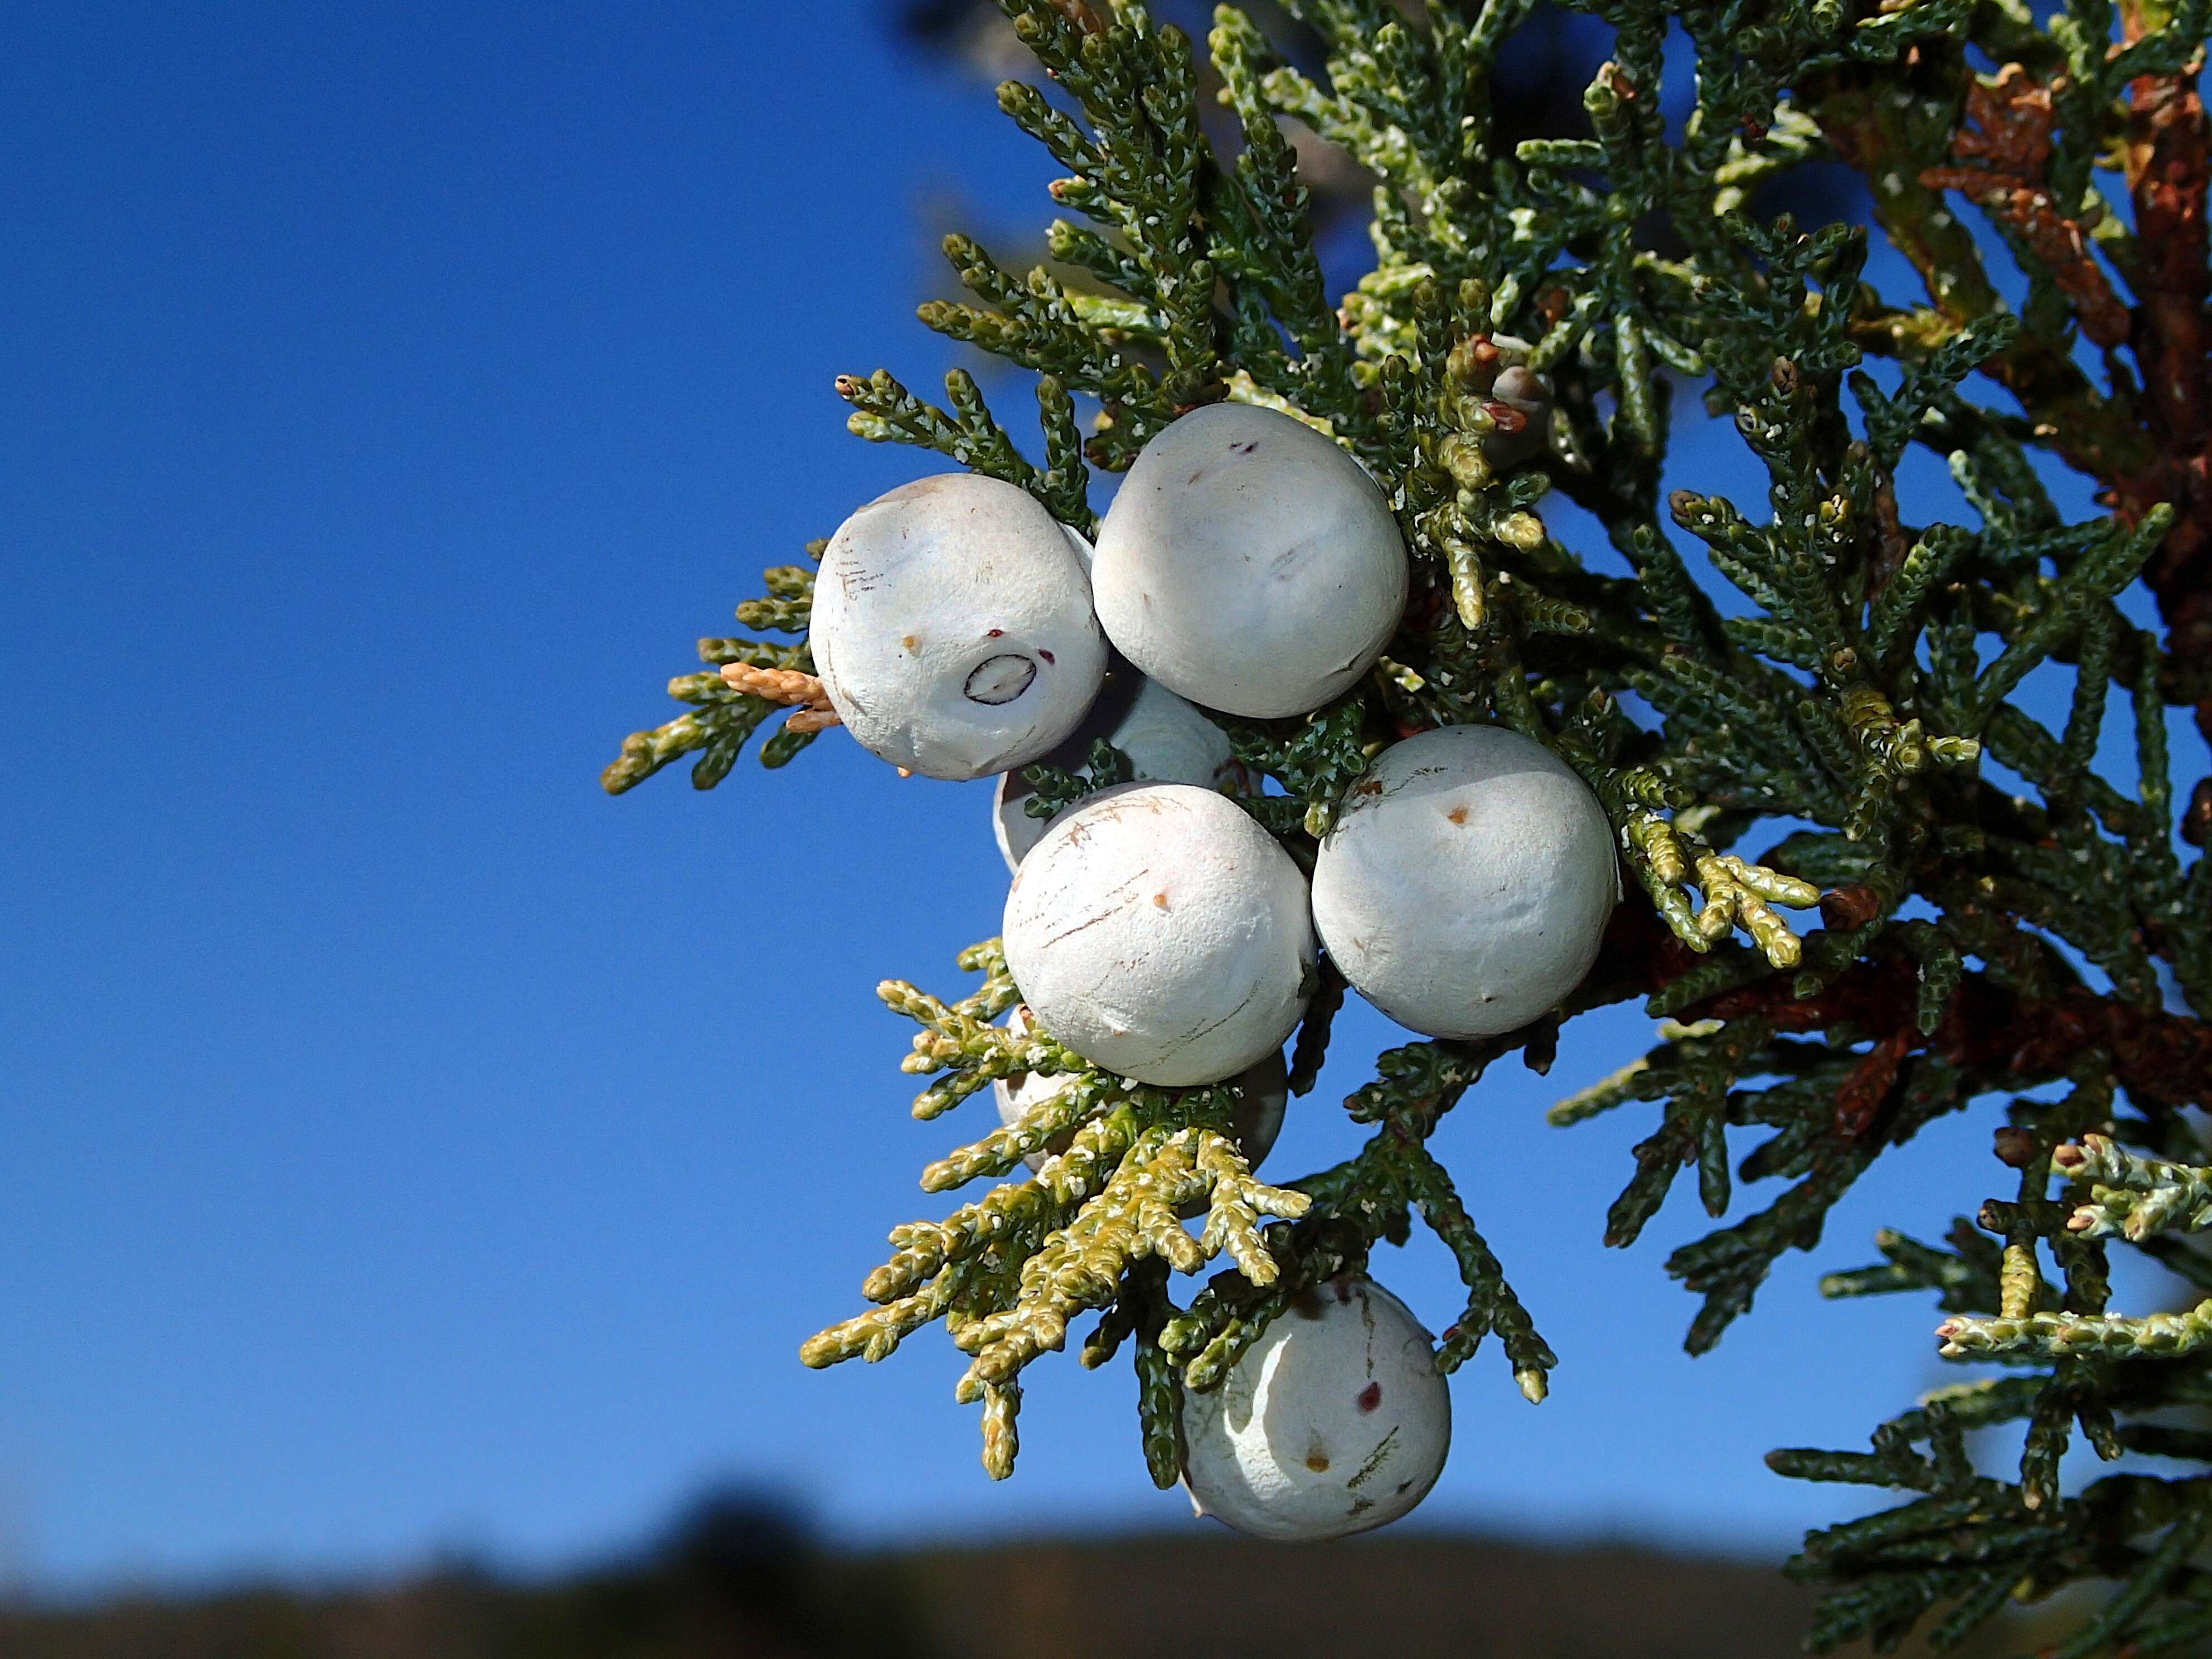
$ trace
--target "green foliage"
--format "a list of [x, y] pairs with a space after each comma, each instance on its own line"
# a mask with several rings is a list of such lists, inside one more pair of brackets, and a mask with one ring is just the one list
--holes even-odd
[[[669, 696], [696, 709], [653, 730], [634, 733], [623, 742], [620, 756], [602, 773], [602, 786], [609, 794], [623, 793], [689, 753], [699, 754], [691, 775], [695, 788], [711, 790], [728, 775], [750, 738], [781, 707], [763, 697], [733, 690], [715, 672], [682, 675], [669, 682]], [[785, 566], [763, 572], [766, 596], [738, 605], [736, 619], [747, 627], [805, 635], [811, 613], [814, 573], [809, 567]], [[727, 663], [811, 673], [814, 664], [805, 638], [787, 646], [744, 637], [709, 638], [698, 641], [698, 659], [714, 668]], [[762, 764], [773, 769], [785, 765], [817, 734], [780, 729], [761, 748]], [[809, 558], [818, 561], [827, 541], [809, 544]]]
[[1094, 742], [1083, 769], [1073, 772], [1042, 763], [1023, 768], [1023, 776], [1033, 792], [1022, 801], [1025, 815], [1048, 820], [1060, 811], [1101, 789], [1133, 781], [1135, 773], [1127, 757], [1103, 738]]
[[[1812, 1642], [1898, 1642], [1926, 1616], [1946, 1649], [2001, 1607], [2088, 1578], [2120, 1586], [2056, 1654], [2179, 1652], [2212, 1632], [2212, 1577], [2191, 1562], [2212, 1523], [2212, 1436], [2172, 1417], [2212, 1403], [2212, 1311], [2112, 1313], [2106, 1251], [2135, 1248], [2205, 1291], [2212, 1273], [2179, 1237], [2212, 1215], [2185, 1109], [2212, 1104], [2212, 874], [2177, 850], [2166, 711], [2191, 702], [2212, 732], [2212, 379], [2204, 362], [2206, 121], [2190, 87], [2208, 8], [2079, 0], [2041, 26], [2011, 0], [1577, 1], [1613, 34], [1584, 99], [1586, 135], [1504, 143], [1493, 135], [1492, 74], [1529, 0], [1431, 1], [1416, 18], [1377, 0], [1306, 0], [1288, 9], [1328, 46], [1321, 76], [1293, 68], [1235, 8], [1220, 8], [1207, 48], [1242, 143], [1220, 155], [1203, 136], [1193, 43], [1130, 0], [1001, 0], [1048, 79], [1001, 88], [1000, 106], [1060, 163], [1049, 267], [1017, 276], [963, 237], [946, 250], [974, 303], [924, 306], [928, 326], [1036, 374], [1043, 465], [1029, 460], [962, 370], [938, 409], [884, 374], [839, 381], [860, 436], [911, 443], [1019, 486], [1086, 532], [1088, 467], [1118, 470], [1180, 411], [1227, 397], [1280, 408], [1334, 437], [1382, 483], [1413, 556], [1413, 601], [1375, 673], [1303, 720], [1225, 721], [1241, 761], [1274, 786], [1245, 804], [1302, 861], [1379, 748], [1425, 726], [1496, 721], [1547, 742], [1597, 791], [1618, 831], [1628, 890], [1604, 963], [1565, 1007], [1507, 1039], [1394, 1049], [1346, 1108], [1376, 1134], [1346, 1163], [1278, 1188], [1257, 1182], [1227, 1133], [1231, 1087], [1153, 1090], [1091, 1068], [1043, 1033], [991, 1025], [1018, 997], [994, 946], [963, 958], [984, 987], [956, 1006], [888, 983], [884, 1000], [921, 1026], [908, 1069], [936, 1075], [915, 1109], [933, 1117], [997, 1079], [1041, 1070], [1070, 1080], [1048, 1103], [930, 1167], [931, 1191], [1043, 1165], [938, 1221], [899, 1228], [863, 1314], [809, 1342], [808, 1364], [878, 1358], [935, 1320], [972, 1358], [960, 1395], [983, 1407], [989, 1472], [1012, 1468], [1019, 1372], [1096, 1310], [1085, 1364], [1133, 1349], [1148, 1466], [1172, 1482], [1181, 1391], [1212, 1388], [1289, 1300], [1426, 1224], [1454, 1253], [1469, 1293], [1439, 1360], [1455, 1368], [1491, 1333], [1532, 1401], [1555, 1363], [1426, 1139], [1491, 1062], [1510, 1052], [1548, 1067], [1561, 1018], [1634, 995], [1665, 1023], [1649, 1056], [1561, 1103], [1555, 1122], [1650, 1102], [1660, 1115], [1608, 1219], [1606, 1243], [1632, 1244], [1686, 1170], [1717, 1218], [1745, 1184], [1787, 1182], [1768, 1206], [1674, 1253], [1667, 1270], [1703, 1299], [1688, 1346], [1708, 1349], [1871, 1163], [1938, 1116], [2011, 1097], [1996, 1150], [2021, 1182], [1936, 1247], [1883, 1232], [1881, 1265], [1829, 1278], [1827, 1293], [1934, 1292], [1947, 1358], [2003, 1363], [2013, 1374], [1944, 1390], [1878, 1431], [1872, 1453], [1777, 1453], [1784, 1474], [1902, 1489], [1904, 1506], [1813, 1535], [1790, 1571], [1830, 1586]], [[1290, 133], [1302, 126], [1373, 176], [1375, 269], [1333, 301], [1315, 250]], [[699, 675], [672, 686], [696, 711], [626, 744], [611, 791], [696, 750], [701, 787], [717, 782], [770, 706]], [[1917, 273], [1924, 292], [1887, 295], [1868, 282], [1869, 231], [1763, 213], [1762, 191], [1824, 157], [1863, 175], [1876, 229]], [[1764, 504], [1660, 488], [1674, 400], [1686, 392], [1733, 422], [1767, 482]], [[2100, 1457], [2130, 1449], [2199, 1465], [2181, 1477], [2115, 1474], [2067, 1496], [2058, 1460], [2077, 1431]], [[1899, 478], [1917, 448], [1949, 468], [1972, 521], [1921, 523]], [[1492, 387], [1504, 364], [1547, 377], [1553, 401], [1540, 447]], [[1555, 489], [1595, 519], [1625, 574], [1558, 538], [1538, 509]], [[1317, 1075], [1343, 983], [1327, 969], [1292, 1059], [1301, 1093]], [[807, 573], [783, 569], [741, 619], [804, 635]], [[2017, 1480], [1976, 1474], [1965, 1437], [2003, 1423], [2026, 1425]], [[803, 640], [702, 641], [704, 659], [806, 670]], [[2087, 475], [2109, 511], [2069, 522], [2040, 479], [2056, 464]], [[1121, 773], [1108, 749], [1082, 775], [1036, 770], [1040, 812]], [[2071, 676], [2069, 718], [2052, 732], [2019, 697], [2033, 674]], [[2017, 270], [1997, 278], [1946, 192], [1986, 216]], [[2112, 713], [2135, 736], [2118, 776], [2098, 769]], [[2117, 601], [2142, 582], [2164, 626], [2137, 627]], [[1180, 1306], [1172, 1283], [1224, 1255], [1228, 1264]], [[1735, 851], [1764, 822], [1779, 836], [1756, 859]], [[1731, 1168], [1730, 1128], [1766, 1132]]]

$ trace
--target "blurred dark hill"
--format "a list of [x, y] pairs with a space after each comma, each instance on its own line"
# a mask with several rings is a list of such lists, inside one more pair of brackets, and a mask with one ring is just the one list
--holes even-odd
[[[1797, 1653], [1809, 1599], [1766, 1567], [1621, 1547], [1542, 1548], [1456, 1536], [1401, 1533], [1325, 1547], [1270, 1547], [1212, 1532], [861, 1555], [824, 1552], [782, 1507], [740, 1493], [701, 1503], [650, 1552], [552, 1583], [517, 1583], [452, 1570], [386, 1588], [312, 1592], [263, 1588], [174, 1600], [131, 1598], [84, 1608], [0, 1608], [0, 1655], [8, 1659], [1781, 1659]], [[1959, 1650], [1966, 1659], [2017, 1650], [2027, 1633], [2015, 1627], [2002, 1645]]]

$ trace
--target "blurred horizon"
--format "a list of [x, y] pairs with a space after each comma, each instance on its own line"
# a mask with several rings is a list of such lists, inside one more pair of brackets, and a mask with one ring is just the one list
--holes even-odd
[[[958, 357], [911, 316], [939, 282], [917, 223], [948, 199], [988, 245], [1033, 242], [1054, 168], [960, 70], [916, 51], [877, 0], [788, 8], [391, 5], [361, 13], [30, 3], [0, 18], [0, 555], [13, 641], [0, 659], [0, 731], [27, 775], [0, 807], [0, 1581], [40, 1596], [276, 1576], [349, 1583], [463, 1558], [546, 1574], [629, 1547], [693, 1494], [729, 1481], [792, 1498], [828, 1544], [862, 1547], [1118, 1531], [1212, 1537], [1144, 1474], [1127, 1374], [1050, 1356], [1029, 1372], [1016, 1478], [987, 1483], [950, 1346], [933, 1330], [882, 1367], [803, 1371], [800, 1339], [851, 1310], [890, 1224], [945, 1208], [915, 1177], [985, 1113], [914, 1125], [902, 1028], [873, 999], [884, 975], [956, 988], [955, 951], [996, 932], [1006, 878], [987, 824], [988, 787], [902, 783], [835, 734], [775, 775], [747, 759], [709, 796], [672, 771], [614, 803], [596, 785], [623, 735], [673, 714], [660, 690], [757, 579], [930, 459], [846, 437], [831, 377], [886, 365], [921, 392]], [[1945, 1120], [1875, 1168], [1708, 1358], [1680, 1351], [1695, 1303], [1660, 1271], [1668, 1250], [1711, 1225], [1680, 1194], [1631, 1252], [1601, 1250], [1602, 1218], [1651, 1120], [1634, 1107], [1569, 1132], [1546, 1128], [1541, 1109], [1648, 1047], [1650, 1023], [1619, 1007], [1577, 1024], [1548, 1079], [1502, 1065], [1437, 1137], [1492, 1245], [1562, 1362], [1551, 1401], [1532, 1412], [1488, 1346], [1454, 1379], [1454, 1461], [1425, 1506], [1396, 1531], [1642, 1542], [1774, 1559], [1866, 1497], [1780, 1480], [1759, 1461], [1775, 1445], [1850, 1445], [1942, 1378], [1923, 1298], [1821, 1304], [1818, 1275], [1869, 1261], [1877, 1225], [1934, 1236], [1985, 1196], [1990, 1108]], [[1357, 1144], [1335, 1106], [1396, 1030], [1354, 1004], [1320, 1089], [1294, 1107], [1267, 1173], [1288, 1179]], [[1758, 498], [1741, 446], [1681, 398], [1674, 481]], [[1376, 1273], [1439, 1328], [1463, 1303], [1449, 1257], [1427, 1240], [1377, 1258]], [[1557, 532], [1595, 561], [1611, 556], [1561, 502]], [[990, 382], [1012, 426], [1026, 393]]]
[[[706, 1492], [641, 1547], [551, 1578], [504, 1577], [464, 1562], [441, 1563], [403, 1580], [352, 1584], [235, 1583], [193, 1595], [113, 1595], [81, 1605], [0, 1603], [0, 1645], [15, 1659], [1254, 1659], [1373, 1652], [1403, 1659], [1497, 1659], [1540, 1650], [1555, 1659], [1788, 1659], [1814, 1595], [1759, 1565], [1686, 1557], [1602, 1542], [1560, 1550], [1501, 1537], [1395, 1530], [1324, 1546], [1261, 1542], [1222, 1532], [1029, 1537], [991, 1546], [916, 1544], [865, 1555], [826, 1549], [785, 1510], [755, 1492]], [[2007, 1616], [1955, 1659], [1990, 1659], [2051, 1632], [2049, 1613]]]
[[[458, 1578], [533, 1589], [647, 1568], [695, 1548], [701, 1536], [736, 1533], [776, 1553], [851, 1560], [950, 1550], [989, 1554], [1028, 1547], [1146, 1547], [1159, 1543], [1277, 1547], [1210, 1522], [1189, 1526], [1188, 1500], [1178, 1491], [1168, 1513], [1075, 1518], [1041, 1528], [1034, 1524], [957, 1536], [856, 1534], [831, 1528], [804, 1491], [735, 1475], [704, 1479], [638, 1521], [558, 1558], [520, 1560], [467, 1540], [442, 1540], [410, 1559], [295, 1568], [240, 1562], [189, 1575], [99, 1579], [74, 1584], [0, 1583], [0, 1609], [91, 1610], [134, 1600], [181, 1606], [276, 1588], [307, 1596], [374, 1593], [422, 1582]], [[1759, 1550], [1656, 1537], [1644, 1528], [1572, 1530], [1530, 1535], [1503, 1519], [1432, 1516], [1425, 1506], [1395, 1524], [1332, 1542], [1364, 1548], [1395, 1545], [1516, 1548], [1563, 1559], [1620, 1550], [1689, 1565], [1772, 1571], [1779, 1559]]]

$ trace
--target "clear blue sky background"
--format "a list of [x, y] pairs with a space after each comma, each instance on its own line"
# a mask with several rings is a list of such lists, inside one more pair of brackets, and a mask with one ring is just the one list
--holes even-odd
[[[16, 4], [0, 27], [0, 737], [13, 764], [0, 822], [0, 1563], [47, 1589], [262, 1571], [377, 1571], [456, 1549], [536, 1568], [621, 1544], [706, 1480], [740, 1477], [791, 1491], [838, 1535], [877, 1540], [1065, 1525], [1193, 1525], [1141, 1473], [1126, 1372], [1036, 1368], [1016, 1480], [988, 1485], [948, 1346], [932, 1333], [884, 1368], [805, 1372], [801, 1337], [848, 1311], [890, 1224], [941, 1208], [913, 1178], [968, 1122], [911, 1123], [902, 1029], [871, 994], [886, 972], [951, 985], [951, 953], [994, 930], [1005, 886], [981, 787], [901, 782], [834, 736], [781, 775], [744, 768], [704, 799], [675, 774], [617, 803], [595, 784], [622, 733], [671, 713], [658, 688], [770, 564], [921, 464], [844, 437], [830, 376], [886, 363], [924, 384], [950, 360], [909, 315], [924, 276], [916, 204], [955, 186], [998, 228], [1041, 222], [1046, 164], [968, 82], [902, 58], [873, 4], [299, 7]], [[1838, 1500], [1767, 1475], [1759, 1455], [1777, 1443], [1851, 1443], [1936, 1375], [1924, 1303], [1818, 1304], [1816, 1268], [1859, 1263], [1881, 1222], [1930, 1232], [1996, 1188], [1986, 1108], [1883, 1164], [1710, 1359], [1678, 1350], [1692, 1305], [1658, 1264], [1703, 1218], [1671, 1211], [1632, 1253], [1600, 1250], [1601, 1220], [1650, 1109], [1566, 1133], [1540, 1125], [1543, 1104], [1639, 1051], [1649, 1028], [1625, 1010], [1576, 1029], [1550, 1081], [1502, 1067], [1442, 1133], [1480, 1220], [1564, 1361], [1551, 1404], [1532, 1411], [1487, 1351], [1456, 1380], [1456, 1456], [1423, 1518], [1528, 1533], [1619, 1532], [1771, 1552]], [[1389, 1031], [1359, 1016], [1322, 1092], [1298, 1104], [1271, 1170], [1295, 1174], [1355, 1144], [1334, 1105]], [[1443, 1253], [1422, 1245], [1382, 1269], [1438, 1326], [1459, 1304]], [[1682, 466], [1753, 501], [1728, 438], [1690, 415]]]

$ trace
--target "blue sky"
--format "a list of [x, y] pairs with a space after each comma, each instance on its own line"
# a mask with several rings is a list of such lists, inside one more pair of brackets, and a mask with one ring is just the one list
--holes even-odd
[[[986, 1483], [950, 1347], [931, 1333], [884, 1367], [805, 1373], [800, 1338], [848, 1310], [890, 1224], [939, 1209], [914, 1176], [970, 1124], [908, 1121], [904, 1030], [872, 996], [886, 973], [953, 986], [952, 952], [994, 930], [1005, 886], [980, 787], [899, 781], [834, 734], [782, 775], [742, 769], [706, 798], [673, 775], [614, 803], [595, 784], [623, 732], [666, 717], [659, 688], [772, 564], [922, 464], [845, 437], [831, 376], [884, 364], [924, 384], [951, 359], [910, 318], [926, 276], [917, 206], [957, 189], [991, 229], [1042, 222], [1048, 165], [969, 83], [902, 58], [872, 3], [795, 6], [14, 6], [0, 26], [0, 731], [15, 767], [0, 827], [0, 1573], [47, 1589], [273, 1571], [353, 1574], [463, 1550], [524, 1568], [553, 1565], [629, 1540], [704, 1480], [741, 1477], [793, 1492], [837, 1535], [878, 1541], [1057, 1525], [1194, 1525], [1141, 1472], [1126, 1370], [1034, 1370], [1016, 1480]], [[1986, 1194], [1987, 1108], [1884, 1162], [1710, 1359], [1678, 1350], [1692, 1305], [1658, 1265], [1704, 1218], [1671, 1210], [1632, 1253], [1595, 1242], [1649, 1108], [1566, 1133], [1540, 1124], [1548, 1101], [1641, 1051], [1648, 1024], [1619, 1010], [1575, 1029], [1549, 1081], [1501, 1067], [1439, 1136], [1489, 1237], [1563, 1361], [1553, 1401], [1532, 1411], [1487, 1351], [1455, 1380], [1456, 1455], [1422, 1519], [1537, 1534], [1622, 1533], [1772, 1552], [1838, 1499], [1769, 1476], [1759, 1455], [1778, 1443], [1850, 1444], [1937, 1375], [1924, 1303], [1818, 1304], [1816, 1271], [1865, 1261], [1878, 1224], [1933, 1233]], [[1292, 1175], [1356, 1144], [1334, 1105], [1392, 1033], [1364, 1012], [1340, 1026], [1338, 1066], [1293, 1115], [1269, 1170]], [[1381, 1269], [1437, 1326], [1458, 1307], [1448, 1260], [1422, 1246]], [[1741, 482], [1732, 441], [1691, 416], [1685, 481]]]

